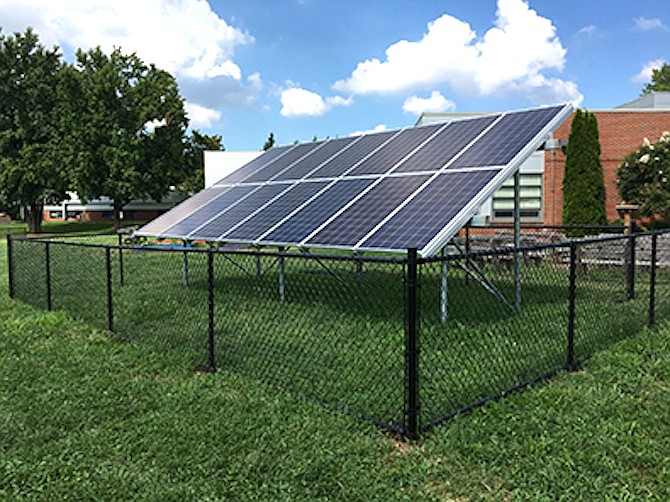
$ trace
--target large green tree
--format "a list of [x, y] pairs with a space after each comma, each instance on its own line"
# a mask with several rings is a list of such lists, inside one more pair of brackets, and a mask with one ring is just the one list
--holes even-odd
[[58, 48], [47, 49], [40, 44], [38, 37], [30, 28], [24, 34], [18, 33], [8, 36], [0, 35], [0, 199], [5, 205], [12, 206], [20, 205], [26, 207], [26, 218], [30, 232], [40, 232], [44, 202], [54, 202], [65, 198], [68, 181], [67, 171], [61, 159], [61, 145], [58, 122], [62, 108], [61, 95], [57, 92], [62, 62]]
[[[607, 223], [605, 205], [605, 193], [602, 166], [600, 160], [600, 146], [599, 142], [597, 120], [594, 114], [578, 109], [574, 114], [567, 146], [563, 186], [563, 209], [562, 220], [564, 225], [591, 226], [605, 225]], [[572, 229], [565, 232], [569, 235], [574, 236], [585, 235], [588, 231], [584, 229]]]
[[651, 82], [645, 85], [642, 91], [643, 95], [658, 91], [670, 91], [670, 64], [664, 63], [661, 68], [656, 68], [652, 70]]
[[204, 165], [204, 151], [209, 150], [223, 151], [225, 149], [221, 135], [210, 135], [204, 134], [197, 130], [193, 130], [186, 140], [184, 158], [184, 180], [177, 187], [179, 191], [185, 194], [192, 194], [205, 188]]
[[107, 196], [113, 200], [115, 229], [120, 226], [122, 207], [135, 198], [151, 198], [159, 200], [174, 186], [182, 182], [185, 176], [184, 163], [184, 139], [187, 122], [184, 103], [175, 80], [170, 74], [151, 65], [147, 66], [135, 54], [127, 55], [116, 49], [109, 55], [97, 48], [86, 52], [78, 50], [75, 64], [66, 69], [62, 87], [69, 97], [69, 109], [66, 115], [67, 144], [76, 146], [71, 149], [69, 158], [75, 190], [85, 200]]
[[622, 164], [617, 171], [619, 192], [624, 202], [640, 205], [640, 214], [645, 217], [668, 219], [670, 215], [670, 132], [665, 131], [655, 143], [645, 138], [641, 147], [625, 157]]

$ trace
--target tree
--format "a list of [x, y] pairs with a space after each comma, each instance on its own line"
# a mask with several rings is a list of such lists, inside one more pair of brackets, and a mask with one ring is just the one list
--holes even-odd
[[[598, 138], [598, 131], [597, 120], [594, 114], [579, 109], [575, 112], [567, 145], [563, 187], [563, 211], [562, 220], [564, 225], [603, 225], [607, 223], [605, 207], [605, 193], [602, 168], [600, 160], [600, 146]], [[582, 236], [586, 234], [586, 229], [571, 229], [565, 233], [572, 236]]]
[[87, 52], [77, 51], [76, 63], [65, 72], [63, 87], [69, 96], [69, 109], [67, 115], [67, 144], [74, 145], [69, 159], [75, 189], [84, 201], [108, 195], [113, 201], [115, 229], [120, 228], [122, 207], [135, 198], [152, 198], [159, 201], [171, 188], [184, 180], [184, 139], [187, 122], [184, 104], [174, 77], [152, 65], [146, 66], [135, 54], [125, 55], [117, 48], [108, 56], [98, 47]]
[[642, 216], [654, 218], [659, 217], [666, 219], [670, 218], [670, 184], [668, 180], [670, 176], [670, 132], [665, 131], [658, 140], [652, 143], [648, 138], [644, 138], [642, 146], [636, 151], [626, 156], [617, 171], [619, 192], [623, 200], [627, 203], [640, 205], [640, 212]]
[[651, 82], [645, 85], [642, 91], [643, 95], [649, 94], [656, 91], [670, 91], [670, 64], [664, 63], [661, 68], [656, 68], [652, 69], [652, 73]]
[[8, 206], [22, 205], [26, 207], [26, 218], [30, 232], [40, 232], [44, 202], [54, 202], [65, 199], [68, 182], [67, 172], [60, 159], [61, 144], [58, 129], [58, 119], [61, 106], [57, 90], [62, 63], [58, 47], [48, 50], [39, 43], [38, 37], [29, 27], [24, 34], [17, 33], [9, 36], [0, 35], [0, 199]]
[[262, 148], [263, 151], [267, 151], [275, 145], [275, 141], [274, 134], [270, 131], [268, 138], [264, 144]]
[[185, 178], [177, 187], [180, 192], [187, 194], [192, 194], [205, 188], [204, 167], [204, 151], [209, 150], [223, 151], [225, 148], [220, 135], [215, 135], [211, 136], [203, 134], [194, 129], [186, 141], [184, 159], [184, 164]]

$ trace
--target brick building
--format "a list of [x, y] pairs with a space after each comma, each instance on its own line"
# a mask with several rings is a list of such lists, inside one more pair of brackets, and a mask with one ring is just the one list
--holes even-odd
[[[665, 131], [670, 130], [670, 92], [659, 92], [644, 96], [613, 109], [593, 111], [598, 121], [601, 156], [606, 194], [606, 208], [608, 221], [616, 221], [618, 217], [615, 207], [622, 202], [618, 193], [616, 171], [627, 154], [638, 149], [645, 137], [653, 141]], [[536, 152], [520, 167], [521, 193], [521, 212], [522, 222], [549, 225], [561, 225], [563, 196], [562, 187], [565, 159], [564, 149], [569, 135], [572, 119], [568, 118], [556, 131], [544, 150]], [[513, 188], [510, 179], [492, 198], [483, 205], [473, 220], [474, 225], [512, 222]], [[417, 120], [418, 125], [449, 121], [468, 116], [481, 115], [481, 113], [425, 113]]]

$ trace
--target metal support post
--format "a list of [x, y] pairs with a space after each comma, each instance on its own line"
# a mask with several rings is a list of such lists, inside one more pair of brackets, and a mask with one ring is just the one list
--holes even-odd
[[214, 281], [214, 252], [210, 249], [208, 253], [207, 269], [208, 271], [208, 365], [207, 370], [210, 372], [216, 372], [215, 353], [215, 320], [214, 316], [215, 312]]
[[577, 254], [577, 244], [573, 241], [570, 245], [569, 287], [569, 303], [568, 322], [567, 345], [566, 369], [571, 370], [576, 369], [576, 366], [574, 356], [574, 340], [576, 296], [576, 276]]
[[118, 234], [119, 257], [119, 278], [120, 286], [124, 286], [124, 273], [123, 250], [123, 234]]
[[359, 289], [360, 287], [362, 282], [363, 268], [363, 264], [362, 260], [358, 259], [356, 261], [356, 285]]
[[650, 277], [649, 300], [648, 327], [652, 329], [655, 325], [655, 302], [656, 280], [657, 256], [657, 240], [658, 234], [654, 233], [651, 237], [651, 252]]
[[418, 335], [418, 280], [417, 249], [408, 249], [406, 279], [405, 287], [406, 291], [405, 354], [406, 365], [405, 370], [406, 393], [405, 412], [405, 436], [410, 439], [418, 439], [419, 415], [419, 358]]
[[255, 258], [256, 268], [256, 277], [260, 277], [262, 273], [262, 269], [261, 258], [260, 254], [256, 254]]
[[108, 328], [109, 331], [113, 331], [113, 298], [112, 281], [111, 258], [111, 250], [108, 246], [105, 248], [106, 254], [106, 275], [107, 297], [107, 306]]
[[46, 284], [47, 310], [50, 311], [52, 310], [52, 299], [51, 270], [50, 247], [50, 243], [46, 241], [45, 246], [45, 266]]
[[514, 175], [514, 246], [516, 250], [514, 254], [514, 272], [515, 298], [514, 305], [517, 311], [520, 311], [521, 307], [521, 275], [520, 271], [521, 263], [521, 253], [517, 250], [521, 247], [520, 234], [520, 174], [518, 168]]
[[[285, 262], [283, 254], [278, 257], [279, 277], [279, 293], [280, 299], [283, 303], [285, 300]], [[280, 248], [280, 252], [282, 253], [284, 252], [284, 248]]]
[[187, 246], [188, 244], [186, 240], [183, 240], [182, 243], [184, 249], [183, 256], [182, 264], [183, 278], [183, 284], [186, 288], [189, 283], [189, 270], [188, 255]]
[[12, 236], [8, 233], [6, 237], [7, 241], [7, 252], [8, 268], [9, 294], [10, 298], [14, 298], [14, 279], [13, 256], [13, 245]]
[[441, 317], [440, 317], [442, 325], [446, 325], [448, 318], [448, 265], [447, 255], [448, 257], [447, 247], [445, 246], [442, 250], [441, 254], [442, 258], [441, 265], [441, 276], [440, 299], [440, 311]]

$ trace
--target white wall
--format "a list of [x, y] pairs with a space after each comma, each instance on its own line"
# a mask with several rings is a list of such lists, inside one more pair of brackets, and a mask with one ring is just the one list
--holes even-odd
[[205, 187], [210, 187], [215, 183], [249, 162], [264, 152], [260, 151], [204, 151], [204, 165]]

